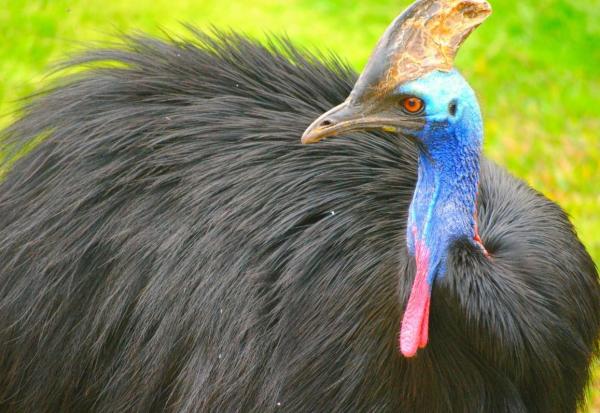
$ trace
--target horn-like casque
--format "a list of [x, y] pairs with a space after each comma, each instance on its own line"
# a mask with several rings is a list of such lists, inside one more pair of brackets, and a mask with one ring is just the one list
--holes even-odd
[[468, 35], [484, 21], [491, 13], [491, 6], [486, 0], [419, 0], [391, 23], [378, 43], [354, 88], [352, 96], [359, 99], [373, 94], [383, 95], [401, 83], [412, 80], [434, 70], [449, 71], [453, 66], [456, 53]]

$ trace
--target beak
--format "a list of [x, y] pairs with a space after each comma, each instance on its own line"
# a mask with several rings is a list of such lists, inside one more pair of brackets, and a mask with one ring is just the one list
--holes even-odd
[[369, 115], [364, 113], [364, 108], [360, 105], [352, 105], [348, 100], [343, 103], [333, 108], [322, 115], [313, 122], [305, 131], [302, 136], [301, 141], [304, 144], [315, 143], [328, 137], [334, 136], [351, 131], [378, 128], [391, 132], [397, 130], [392, 126], [386, 126], [385, 120], [375, 115]]

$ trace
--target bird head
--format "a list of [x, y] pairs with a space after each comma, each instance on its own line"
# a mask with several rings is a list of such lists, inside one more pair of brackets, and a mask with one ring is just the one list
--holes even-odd
[[380, 129], [411, 138], [419, 138], [420, 149], [433, 149], [427, 145], [435, 143], [429, 133], [444, 127], [451, 129], [461, 126], [462, 122], [476, 123], [480, 118], [478, 105], [473, 92], [466, 81], [453, 67], [454, 58], [459, 48], [468, 35], [488, 17], [492, 7], [484, 0], [419, 0], [392, 22], [380, 40], [346, 101], [323, 114], [308, 127], [302, 137], [302, 143], [315, 143], [325, 138], [359, 130]]
[[310, 125], [302, 136], [302, 143], [313, 143], [325, 138], [359, 130], [378, 129], [396, 133], [415, 142], [419, 150], [418, 180], [408, 214], [407, 243], [409, 253], [415, 257], [416, 271], [411, 292], [404, 312], [400, 334], [400, 351], [407, 357], [415, 356], [418, 348], [425, 347], [428, 340], [428, 320], [431, 290], [435, 279], [445, 275], [448, 246], [459, 238], [466, 238], [481, 247], [482, 253], [487, 254], [478, 234], [474, 216], [479, 173], [479, 162], [483, 132], [481, 114], [474, 92], [462, 76], [453, 67], [454, 57], [466, 37], [489, 16], [492, 7], [484, 0], [418, 0], [389, 26], [380, 40], [348, 98], [341, 104], [323, 114]]

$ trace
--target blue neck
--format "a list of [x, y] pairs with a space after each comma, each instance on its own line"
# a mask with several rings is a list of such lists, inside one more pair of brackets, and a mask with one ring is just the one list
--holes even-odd
[[427, 258], [417, 259], [417, 265], [422, 265], [426, 262], [427, 281], [430, 287], [435, 277], [445, 275], [447, 252], [452, 242], [460, 238], [474, 240], [476, 236], [476, 201], [478, 185], [482, 136], [481, 120], [478, 107], [470, 113], [465, 113], [467, 121], [441, 125], [434, 122], [425, 127], [420, 138], [422, 144], [418, 159], [418, 179], [409, 211], [407, 234], [409, 252], [413, 255], [417, 255], [417, 243], [425, 247]]
[[456, 159], [442, 163], [432, 160], [428, 154], [420, 153], [418, 164], [418, 180], [410, 207], [409, 212], [407, 239], [410, 253], [415, 255], [415, 241], [421, 240], [429, 252], [427, 280], [430, 286], [435, 276], [443, 276], [445, 272], [445, 262], [448, 248], [453, 241], [460, 238], [465, 238], [471, 240], [475, 239], [475, 226], [476, 200], [479, 172], [479, 153], [475, 151], [457, 151], [453, 154]]

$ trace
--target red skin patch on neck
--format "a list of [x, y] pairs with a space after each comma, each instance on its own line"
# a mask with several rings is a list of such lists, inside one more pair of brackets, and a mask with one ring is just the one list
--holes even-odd
[[[419, 348], [424, 348], [428, 341], [429, 314], [431, 294], [431, 287], [427, 281], [430, 253], [426, 246], [418, 237], [416, 226], [412, 231], [415, 241], [416, 273], [407, 305], [404, 313], [399, 336], [399, 345], [401, 353], [406, 357], [411, 357], [415, 356]], [[475, 219], [474, 236], [474, 240], [481, 249], [486, 258], [491, 258], [482, 241], [479, 234], [477, 222], [477, 213], [475, 210], [474, 219]]]
[[478, 245], [481, 249], [483, 253], [486, 258], [490, 258], [490, 254], [489, 253], [486, 249], [479, 234], [477, 220], [477, 211], [475, 211], [474, 216], [474, 223], [475, 221], [474, 228], [475, 234], [474, 236], [474, 240]]
[[419, 240], [415, 240], [416, 266], [417, 269], [411, 292], [404, 314], [401, 327], [399, 340], [400, 350], [405, 357], [413, 357], [419, 348], [424, 348], [428, 341], [429, 308], [430, 304], [431, 288], [427, 280], [427, 276], [429, 265], [429, 252], [423, 243]]

